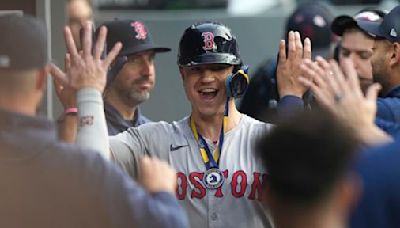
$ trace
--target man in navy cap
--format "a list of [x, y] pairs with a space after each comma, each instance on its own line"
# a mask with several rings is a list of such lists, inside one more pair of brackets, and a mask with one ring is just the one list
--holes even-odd
[[107, 46], [110, 50], [116, 42], [122, 42], [123, 48], [110, 69], [107, 80], [107, 84], [104, 95], [105, 103], [105, 112], [109, 135], [114, 135], [126, 130], [130, 127], [139, 125], [151, 121], [141, 114], [138, 108], [138, 105], [149, 99], [150, 93], [154, 87], [156, 74], [154, 63], [154, 58], [157, 53], [170, 51], [170, 48], [163, 47], [154, 43], [148, 30], [141, 21], [127, 20], [120, 21], [116, 20], [104, 24], [108, 29]]
[[[360, 204], [356, 209], [351, 220], [351, 227], [400, 227], [400, 201], [399, 168], [400, 157], [398, 151], [400, 139], [397, 136], [396, 143], [364, 153], [356, 167], [360, 175], [363, 182], [363, 193]], [[374, 80], [378, 82], [382, 85], [381, 93], [387, 99], [377, 101], [388, 108], [385, 110], [378, 110], [378, 115], [393, 121], [399, 122], [400, 116], [400, 13], [400, 6], [397, 6], [386, 15], [381, 23], [365, 22], [359, 22], [358, 25], [371, 35], [375, 37], [374, 51], [371, 61], [373, 66]]]
[[331, 25], [332, 32], [341, 38], [337, 59], [342, 68], [343, 66], [343, 60], [348, 58], [351, 59], [357, 72], [361, 88], [364, 93], [373, 82], [372, 77], [372, 66], [370, 60], [373, 53], [373, 49], [374, 39], [358, 27], [357, 21], [381, 21], [383, 17], [386, 13], [380, 10], [368, 8], [362, 10], [352, 17], [347, 15], [342, 15], [335, 18]]
[[[111, 49], [117, 42], [121, 42], [123, 46], [121, 51], [113, 63], [110, 67], [107, 77], [107, 85], [104, 92], [104, 107], [109, 135], [115, 135], [126, 130], [130, 127], [137, 126], [149, 122], [149, 119], [142, 115], [138, 107], [141, 103], [149, 99], [150, 93], [154, 87], [156, 74], [154, 63], [154, 58], [157, 53], [166, 52], [172, 50], [154, 43], [149, 31], [141, 21], [129, 20], [115, 20], [104, 23], [108, 30], [108, 34], [106, 42], [107, 52], [111, 51]], [[62, 127], [60, 132], [62, 140], [68, 142], [74, 142], [76, 137], [76, 127], [77, 122], [76, 117], [77, 110], [76, 108], [75, 95], [58, 92], [58, 95], [66, 110], [63, 122], [64, 127]]]
[[396, 7], [388, 14], [384, 18], [382, 22], [361, 21], [357, 22], [359, 27], [375, 38], [373, 50], [374, 50], [371, 60], [373, 73], [373, 80], [381, 84], [382, 88], [380, 96], [386, 99], [378, 99], [378, 105], [377, 116], [384, 121], [400, 123], [400, 7]]

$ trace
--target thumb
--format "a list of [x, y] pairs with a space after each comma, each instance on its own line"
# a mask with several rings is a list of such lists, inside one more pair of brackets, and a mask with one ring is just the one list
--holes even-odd
[[369, 87], [367, 91], [366, 96], [367, 100], [372, 101], [374, 101], [375, 102], [377, 98], [379, 90], [381, 89], [381, 85], [377, 83], [375, 83]]

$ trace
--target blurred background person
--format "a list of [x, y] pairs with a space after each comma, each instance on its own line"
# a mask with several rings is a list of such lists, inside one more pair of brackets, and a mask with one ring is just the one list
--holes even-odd
[[261, 159], [267, 171], [266, 180], [263, 184], [263, 202], [270, 210], [276, 228], [322, 228], [331, 227], [342, 228], [346, 227], [349, 211], [357, 200], [360, 189], [357, 178], [348, 172], [353, 157], [359, 148], [359, 141], [350, 129], [331, 114], [326, 112], [306, 112], [278, 126], [269, 134], [260, 139], [257, 149], [257, 153]]
[[371, 59], [373, 52], [374, 38], [359, 28], [356, 21], [381, 21], [386, 12], [380, 10], [371, 8], [367, 8], [362, 10], [352, 17], [347, 15], [343, 15], [336, 17], [332, 23], [331, 28], [333, 33], [341, 38], [338, 48], [338, 52], [337, 59], [340, 65], [342, 65], [343, 60], [347, 58], [351, 59], [358, 74], [361, 88], [364, 93], [373, 82]]
[[67, 0], [66, 6], [67, 24], [68, 25], [70, 26], [73, 37], [74, 40], [77, 46], [78, 50], [81, 50], [80, 35], [80, 31], [86, 21], [92, 21], [93, 17], [92, 0]]

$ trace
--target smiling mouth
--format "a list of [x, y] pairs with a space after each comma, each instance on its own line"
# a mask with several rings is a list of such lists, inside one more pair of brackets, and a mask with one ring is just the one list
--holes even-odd
[[207, 89], [202, 89], [197, 92], [199, 93], [201, 98], [205, 100], [210, 100], [214, 99], [217, 95], [218, 94], [218, 90], [217, 89], [209, 88], [205, 88]]

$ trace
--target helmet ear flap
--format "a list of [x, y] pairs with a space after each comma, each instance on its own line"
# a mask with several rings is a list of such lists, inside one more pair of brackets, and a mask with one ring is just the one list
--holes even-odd
[[232, 74], [227, 77], [226, 82], [226, 89], [227, 97], [232, 97], [237, 98], [243, 95], [247, 89], [249, 82], [249, 78], [247, 74], [248, 68], [247, 64], [240, 67], [238, 64], [238, 66], [234, 66], [240, 69], [237, 70], [233, 72], [236, 72]]

